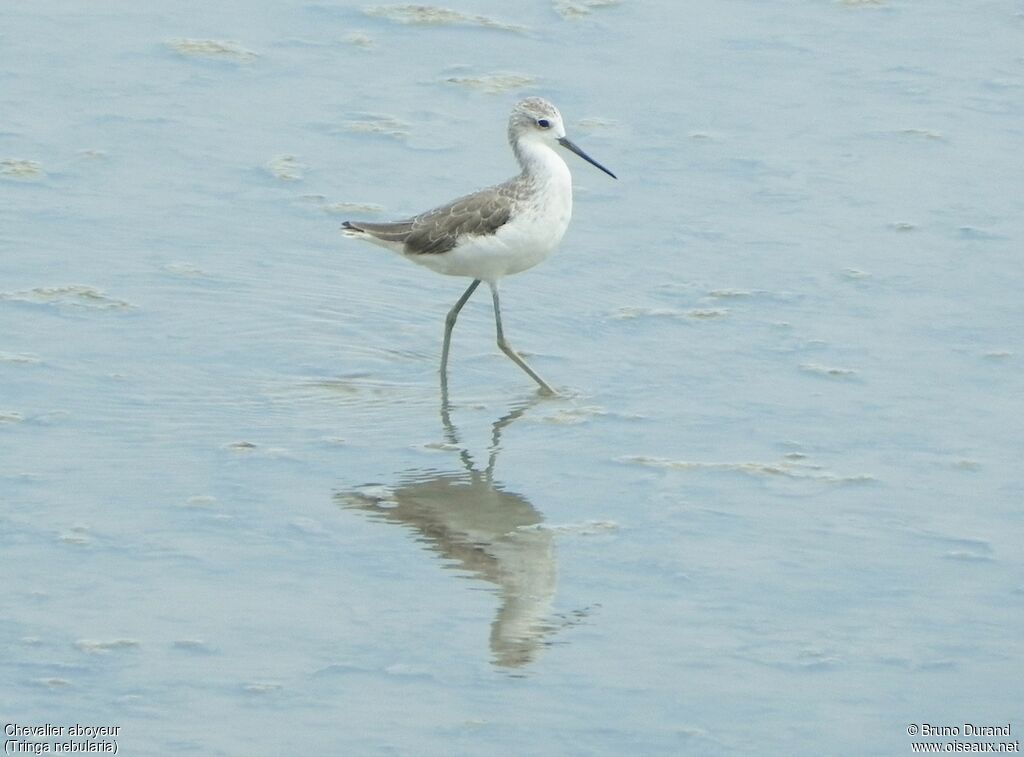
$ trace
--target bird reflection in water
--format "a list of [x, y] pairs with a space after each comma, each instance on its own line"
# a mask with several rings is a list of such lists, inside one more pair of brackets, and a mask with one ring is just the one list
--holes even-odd
[[517, 668], [531, 663], [557, 627], [550, 621], [557, 580], [552, 531], [539, 527], [544, 518], [524, 496], [507, 491], [493, 479], [502, 431], [522, 416], [537, 400], [522, 403], [494, 422], [486, 467], [480, 471], [466, 447], [460, 443], [446, 397], [442, 400], [441, 417], [448, 443], [458, 449], [463, 471], [420, 471], [405, 476], [395, 488], [367, 487], [357, 492], [340, 492], [335, 496], [340, 505], [369, 513], [376, 519], [406, 526], [443, 559], [445, 567], [466, 571], [494, 585], [501, 603], [491, 627], [490, 642], [494, 665], [504, 668]]

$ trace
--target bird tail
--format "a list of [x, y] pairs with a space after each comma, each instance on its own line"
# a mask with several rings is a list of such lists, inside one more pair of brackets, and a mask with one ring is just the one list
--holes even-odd
[[369, 237], [382, 242], [401, 243], [405, 241], [412, 229], [412, 223], [407, 221], [388, 223], [380, 223], [356, 221], [345, 221], [342, 225], [342, 231], [347, 236], [355, 238], [365, 238]]

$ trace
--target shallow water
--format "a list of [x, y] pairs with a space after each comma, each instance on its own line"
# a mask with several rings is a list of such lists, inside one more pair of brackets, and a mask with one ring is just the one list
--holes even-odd
[[[332, 2], [280, 3], [255, 15], [247, 3], [86, 6], [46, 0], [3, 12], [0, 48], [0, 568], [0, 708], [7, 723], [117, 725], [125, 753], [666, 754], [894, 754], [910, 751], [909, 724], [1020, 724], [1024, 606], [1022, 446], [1022, 107], [1024, 15], [1012, 1], [966, 6], [868, 2], [535, 2], [500, 11], [481, 1], [438, 9]], [[512, 174], [503, 125], [512, 102], [531, 93], [560, 105], [573, 138], [621, 177], [617, 183], [569, 155], [578, 190], [573, 226], [556, 257], [502, 285], [508, 337], [564, 396], [545, 400], [494, 346], [488, 297], [471, 300], [455, 330], [449, 404], [441, 403], [436, 376], [443, 316], [465, 286], [338, 235], [345, 217], [401, 217]]]

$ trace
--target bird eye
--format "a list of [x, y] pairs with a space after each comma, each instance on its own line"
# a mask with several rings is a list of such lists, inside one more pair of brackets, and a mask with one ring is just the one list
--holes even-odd
[[551, 126], [550, 120], [541, 118], [536, 121], [536, 122], [539, 127], [546, 129]]

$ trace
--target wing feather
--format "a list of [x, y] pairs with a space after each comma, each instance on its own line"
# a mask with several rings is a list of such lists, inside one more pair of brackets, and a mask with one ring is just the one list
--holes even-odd
[[468, 236], [485, 236], [493, 234], [510, 220], [518, 189], [514, 180], [466, 196], [407, 220], [391, 223], [377, 223], [356, 221], [343, 223], [345, 228], [363, 232], [383, 241], [402, 243], [406, 255], [439, 254], [453, 249], [461, 238]]

